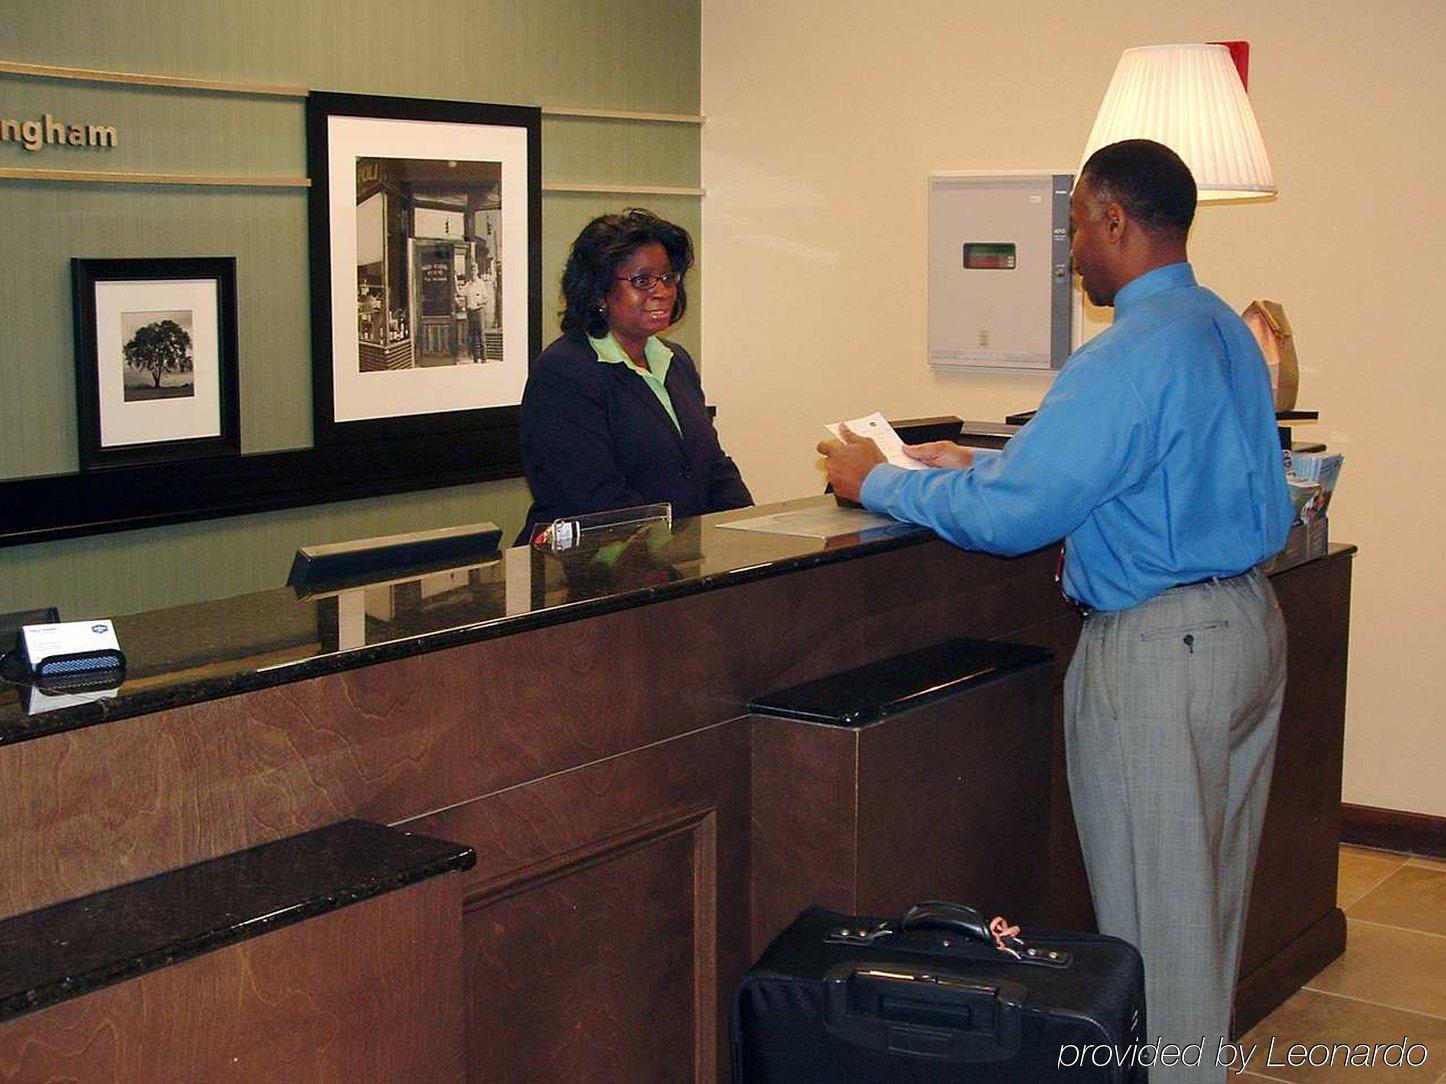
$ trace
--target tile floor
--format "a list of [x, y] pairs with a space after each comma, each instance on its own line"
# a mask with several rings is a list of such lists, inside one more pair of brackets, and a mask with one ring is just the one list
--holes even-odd
[[[1347, 951], [1240, 1041], [1245, 1050], [1256, 1044], [1256, 1052], [1246, 1072], [1231, 1075], [1231, 1080], [1324, 1084], [1347, 1080], [1378, 1084], [1399, 1081], [1446, 1084], [1446, 861], [1342, 845], [1337, 896], [1348, 922]], [[1293, 1043], [1315, 1048], [1318, 1059], [1327, 1057], [1320, 1044], [1399, 1044], [1403, 1040], [1416, 1045], [1412, 1060], [1419, 1060], [1424, 1046], [1426, 1057], [1417, 1067], [1376, 1065], [1368, 1067], [1345, 1065], [1346, 1054], [1337, 1054], [1335, 1065], [1291, 1067], [1285, 1053]]]

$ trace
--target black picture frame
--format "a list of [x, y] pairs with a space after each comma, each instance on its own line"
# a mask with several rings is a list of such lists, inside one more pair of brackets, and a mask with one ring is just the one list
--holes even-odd
[[[313, 387], [313, 441], [316, 446], [504, 429], [515, 442], [521, 393], [530, 360], [541, 350], [541, 109], [529, 107], [313, 91], [307, 102]], [[495, 338], [487, 315], [480, 358], [472, 313], [459, 314], [460, 282], [490, 275], [497, 327]], [[472, 357], [463, 353], [464, 334]]]
[[[237, 455], [240, 450], [239, 374], [237, 330], [236, 265], [235, 257], [163, 257], [114, 259], [72, 258], [72, 275], [79, 459], [81, 471]], [[136, 358], [155, 359], [152, 366], [130, 364]], [[154, 387], [146, 388], [145, 378], [154, 378]]]

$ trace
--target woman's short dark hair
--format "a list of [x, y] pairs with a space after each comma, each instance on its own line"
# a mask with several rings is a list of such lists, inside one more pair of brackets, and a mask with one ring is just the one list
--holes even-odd
[[609, 332], [606, 317], [599, 307], [610, 288], [619, 267], [637, 249], [653, 243], [660, 244], [666, 252], [672, 268], [678, 275], [676, 295], [670, 322], [675, 323], [686, 313], [687, 303], [684, 279], [694, 260], [693, 245], [686, 230], [643, 208], [627, 208], [622, 213], [598, 216], [586, 225], [573, 242], [562, 277], [561, 289], [564, 308], [561, 314], [561, 327], [564, 332], [580, 331], [594, 338], [601, 338]]

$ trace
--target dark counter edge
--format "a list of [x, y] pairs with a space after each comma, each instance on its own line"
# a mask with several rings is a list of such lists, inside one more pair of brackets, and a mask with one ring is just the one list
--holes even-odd
[[0, 549], [69, 539], [494, 481], [522, 476], [515, 407], [495, 409], [497, 418], [474, 429], [447, 428], [437, 432], [175, 461], [160, 469], [154, 464], [119, 465], [83, 471], [0, 480], [0, 505], [12, 510], [6, 524], [0, 527]]
[[[937, 540], [937, 536], [926, 528], [901, 523], [860, 532], [855, 543], [711, 575], [549, 608], [539, 612], [505, 617], [266, 668], [132, 695], [124, 700], [101, 700], [35, 716], [7, 728], [0, 724], [0, 748], [95, 725], [222, 698], [407, 657], [526, 632], [755, 581], [856, 558], [870, 556]], [[1355, 545], [1333, 543], [1326, 555], [1306, 563], [1354, 556]], [[1272, 576], [1288, 574], [1296, 566], [1271, 572]]]
[[[451, 872], [472, 869], [477, 858], [471, 847], [354, 819], [208, 860], [4, 920], [0, 927], [24, 921], [40, 926], [39, 915], [63, 921], [71, 913], [81, 915], [99, 899], [123, 893], [161, 893], [167, 880], [190, 879], [210, 873], [224, 876], [224, 866], [259, 861], [286, 850], [301, 851], [321, 845], [326, 835], [368, 834], [418, 851], [414, 863], [397, 862], [350, 881], [317, 886], [288, 907], [272, 907], [262, 914], [250, 914], [240, 905], [217, 916], [214, 926], [155, 944], [121, 947], [109, 961], [60, 975], [35, 975], [29, 980], [0, 991], [0, 1023], [183, 961]], [[117, 932], [122, 946], [127, 931]]]
[[[753, 715], [813, 723], [845, 729], [859, 729], [908, 711], [931, 705], [967, 689], [990, 683], [1053, 660], [1053, 652], [1046, 647], [1003, 640], [980, 640], [961, 638], [916, 650], [760, 696], [749, 703], [748, 710]], [[837, 683], [856, 688], [867, 684], [870, 673], [902, 666], [917, 674], [915, 662], [936, 660], [940, 655], [967, 655], [971, 652], [994, 657], [972, 659], [967, 673], [952, 672], [946, 677], [932, 672], [924, 675], [925, 687], [833, 712], [799, 703], [808, 700], [810, 693]]]
[[534, 613], [513, 615], [270, 667], [133, 694], [123, 700], [105, 699], [37, 715], [11, 726], [0, 724], [0, 747], [97, 725], [399, 659], [629, 609], [923, 543], [937, 538], [930, 530], [901, 523], [860, 532], [853, 544], [686, 580], [548, 608]]

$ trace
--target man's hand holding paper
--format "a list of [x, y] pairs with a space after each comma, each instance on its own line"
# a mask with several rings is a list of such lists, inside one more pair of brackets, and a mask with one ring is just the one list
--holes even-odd
[[880, 412], [869, 416], [826, 426], [836, 439], [819, 442], [816, 450], [825, 457], [829, 481], [836, 494], [847, 500], [857, 502], [863, 481], [873, 467], [886, 462], [905, 469], [916, 470], [934, 467], [963, 467], [971, 464], [971, 451], [943, 440], [914, 446], [906, 446]]
[[974, 460], [974, 450], [946, 440], [922, 443], [917, 445], [902, 445], [904, 453], [916, 461], [916, 466], [920, 464], [926, 467], [935, 468], [960, 469], [971, 466]]
[[839, 423], [824, 426], [840, 442], [844, 441], [844, 430], [860, 438], [868, 439], [877, 447], [884, 461], [905, 469], [922, 469], [927, 465], [910, 458], [905, 452], [901, 438], [879, 411], [868, 416]]

